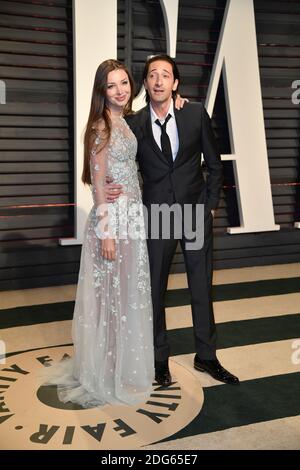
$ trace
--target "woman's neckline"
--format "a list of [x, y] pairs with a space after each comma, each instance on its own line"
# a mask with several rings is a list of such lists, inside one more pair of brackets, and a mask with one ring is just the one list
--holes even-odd
[[112, 124], [116, 123], [121, 120], [124, 120], [124, 116], [122, 115], [118, 115], [110, 118], [112, 123]]

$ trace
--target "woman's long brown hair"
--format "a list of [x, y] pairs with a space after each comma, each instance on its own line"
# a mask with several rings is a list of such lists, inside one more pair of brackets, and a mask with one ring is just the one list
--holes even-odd
[[131, 87], [131, 97], [124, 109], [124, 114], [130, 114], [132, 111], [132, 102], [134, 95], [134, 83], [131, 75], [126, 66], [117, 60], [109, 59], [100, 64], [96, 72], [92, 94], [90, 110], [84, 138], [84, 163], [82, 175], [82, 180], [84, 184], [91, 184], [90, 165], [90, 154], [91, 138], [94, 131], [93, 129], [99, 120], [103, 120], [104, 124], [104, 129], [105, 141], [103, 146], [109, 141], [111, 133], [111, 122], [109, 110], [106, 103], [107, 77], [110, 72], [114, 70], [121, 69], [125, 71], [128, 77]]

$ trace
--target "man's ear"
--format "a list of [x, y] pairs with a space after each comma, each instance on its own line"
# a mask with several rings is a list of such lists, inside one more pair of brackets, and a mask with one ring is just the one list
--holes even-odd
[[143, 82], [145, 90], [147, 90], [148, 92], [147, 87], [146, 81], [145, 78]]
[[172, 89], [174, 91], [176, 91], [179, 84], [179, 82], [177, 78], [174, 82]]

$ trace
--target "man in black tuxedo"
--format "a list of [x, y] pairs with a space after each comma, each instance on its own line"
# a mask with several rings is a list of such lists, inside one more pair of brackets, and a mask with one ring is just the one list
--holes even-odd
[[[151, 229], [154, 223], [150, 212], [154, 204], [178, 205], [184, 211], [186, 207], [192, 210], [192, 227], [188, 227], [189, 232], [204, 229], [204, 244], [201, 248], [189, 249], [188, 244], [192, 241], [186, 235], [185, 227], [183, 226], [180, 242], [185, 261], [191, 301], [196, 353], [193, 366], [198, 370], [207, 372], [216, 379], [226, 383], [239, 384], [239, 379], [222, 367], [216, 356], [216, 331], [211, 297], [212, 279], [212, 231], [214, 210], [217, 208], [222, 184], [222, 165], [208, 114], [201, 103], [186, 103], [181, 110], [175, 109], [173, 101], [179, 82], [179, 72], [176, 64], [167, 54], [153, 57], [146, 62], [143, 75], [148, 105], [134, 115], [126, 118], [138, 141], [138, 150], [137, 157], [143, 181], [143, 201], [148, 210], [148, 248], [150, 264], [153, 310], [155, 361], [155, 378], [160, 385], [168, 386], [172, 380], [168, 365], [169, 349], [167, 339], [164, 302], [170, 266], [178, 241], [174, 233], [178, 218], [171, 219], [171, 236], [167, 239], [163, 236], [161, 226], [158, 238], [151, 238]], [[200, 222], [196, 216], [196, 204], [204, 204], [204, 217]], [[201, 165], [201, 153], [202, 151], [208, 172], [206, 180], [203, 175]], [[111, 199], [119, 195], [118, 186], [109, 185]]]

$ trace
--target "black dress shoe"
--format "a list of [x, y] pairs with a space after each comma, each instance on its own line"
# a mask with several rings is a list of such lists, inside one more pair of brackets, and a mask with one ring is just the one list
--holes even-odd
[[206, 372], [212, 376], [215, 379], [222, 382], [233, 385], [239, 385], [239, 379], [224, 368], [217, 359], [213, 360], [201, 360], [196, 353], [194, 360], [194, 368], [202, 372]]
[[162, 371], [155, 371], [155, 379], [158, 384], [166, 387], [170, 385], [172, 381], [171, 375], [169, 369], [166, 369]]
[[170, 385], [172, 381], [172, 380], [168, 365], [168, 361], [163, 361], [165, 362], [155, 362], [155, 379], [158, 384], [165, 387]]

